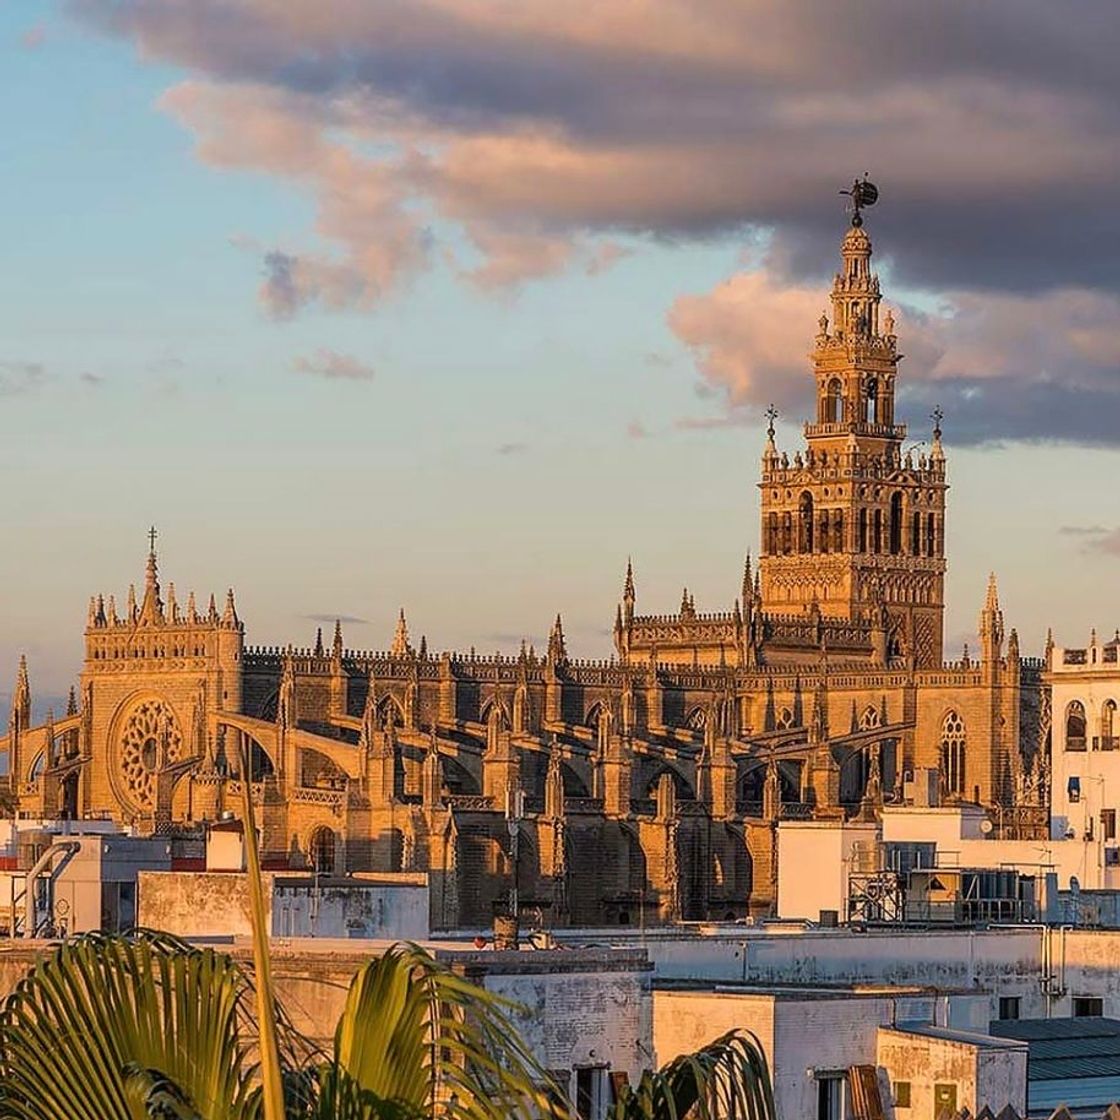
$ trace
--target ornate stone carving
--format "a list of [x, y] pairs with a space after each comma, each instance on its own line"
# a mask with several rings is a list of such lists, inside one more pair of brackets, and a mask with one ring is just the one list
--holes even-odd
[[160, 770], [179, 759], [182, 753], [182, 735], [173, 710], [160, 698], [148, 698], [135, 705], [123, 724], [120, 736], [119, 769], [129, 796], [141, 807], [150, 807], [154, 802], [156, 776]]

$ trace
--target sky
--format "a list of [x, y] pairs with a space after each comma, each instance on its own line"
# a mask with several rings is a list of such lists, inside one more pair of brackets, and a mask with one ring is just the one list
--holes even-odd
[[1120, 70], [1120, 7], [1108, 0], [1068, 8], [1039, 0], [841, 5], [829, 0], [332, 0], [0, 0], [0, 463], [5, 511], [0, 559], [0, 682], [26, 652], [36, 696], [62, 695], [80, 669], [87, 598], [142, 581], [149, 524], [158, 527], [161, 579], [204, 596], [234, 586], [250, 644], [309, 644], [340, 615], [348, 647], [386, 648], [400, 606], [430, 647], [514, 651], [523, 637], [541, 646], [559, 610], [573, 656], [604, 657], [627, 558], [633, 556], [640, 611], [673, 611], [686, 584], [701, 611], [731, 608], [747, 549], [758, 550], [757, 477], [768, 403], [779, 407], [779, 444], [795, 450], [813, 391], [807, 358], [847, 220], [838, 191], [866, 169], [882, 194], [866, 223], [904, 354], [898, 409], [914, 443], [928, 438], [930, 410], [942, 407], [949, 474], [947, 649], [971, 640], [990, 569], [1026, 652], [1040, 653], [1047, 629], [1071, 646], [1120, 625]]

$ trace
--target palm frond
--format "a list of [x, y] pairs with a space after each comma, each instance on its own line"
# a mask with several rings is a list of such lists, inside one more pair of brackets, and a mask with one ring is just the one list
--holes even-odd
[[[320, 1118], [325, 1119], [377, 1116], [403, 1118], [422, 1116], [448, 1120], [518, 1120], [545, 1115], [562, 1116], [550, 1102], [556, 1092], [547, 1075], [526, 1049], [507, 1015], [514, 1006], [447, 968], [415, 945], [397, 945], [364, 968], [353, 981], [336, 1033], [334, 1061], [321, 1070]], [[328, 1100], [370, 1110], [331, 1112], [326, 1106]]]
[[66, 942], [32, 968], [7, 998], [0, 1013], [0, 1117], [36, 1120], [147, 1120], [157, 1099], [179, 1110], [154, 1115], [197, 1115], [205, 1120], [252, 1120], [257, 1110], [256, 1070], [247, 1055], [240, 1027], [253, 988], [243, 970], [227, 955], [190, 946], [166, 934], [138, 930], [128, 935], [84, 934]]
[[636, 1086], [624, 1086], [608, 1114], [608, 1120], [764, 1120], [776, 1120], [775, 1108], [768, 1064], [757, 1037], [749, 1031], [730, 1031], [694, 1053], [682, 1055], [658, 1071], [646, 1071]]

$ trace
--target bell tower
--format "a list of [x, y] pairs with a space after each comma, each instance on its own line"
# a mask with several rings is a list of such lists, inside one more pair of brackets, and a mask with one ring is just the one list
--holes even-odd
[[860, 212], [879, 197], [874, 185], [857, 179], [849, 192], [854, 213], [841, 244], [841, 267], [833, 282], [830, 315], [822, 314], [811, 357], [816, 391], [816, 418], [803, 426], [806, 446], [791, 457], [775, 448], [772, 409], [760, 481], [762, 518], [761, 593], [766, 613], [792, 615], [818, 611], [823, 618], [874, 623], [887, 631], [886, 660], [912, 657], [919, 668], [941, 665], [943, 644], [945, 465], [938, 410], [928, 454], [903, 449], [907, 427], [895, 422], [895, 392], [900, 359], [892, 312], [882, 312], [879, 279], [871, 269], [872, 245]]

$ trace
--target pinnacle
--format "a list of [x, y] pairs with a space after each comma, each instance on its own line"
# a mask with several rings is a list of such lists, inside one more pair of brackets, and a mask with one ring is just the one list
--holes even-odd
[[999, 611], [999, 602], [997, 582], [995, 572], [990, 572], [985, 605], [985, 609], [989, 611]]

